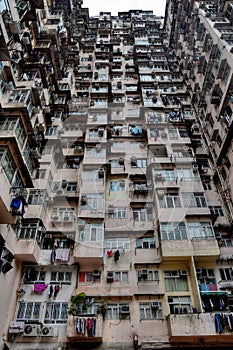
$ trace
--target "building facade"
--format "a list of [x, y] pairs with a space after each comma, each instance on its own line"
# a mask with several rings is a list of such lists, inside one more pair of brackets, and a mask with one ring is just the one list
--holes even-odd
[[0, 307], [1, 350], [22, 349], [60, 350], [82, 348], [113, 349], [167, 349], [215, 347], [230, 347], [232, 343], [233, 318], [232, 269], [233, 265], [232, 230], [232, 90], [232, 61], [231, 42], [233, 2], [227, 1], [167, 1], [165, 18], [156, 17], [152, 11], [132, 10], [114, 15], [102, 11], [98, 17], [89, 17], [89, 11], [82, 6], [82, 0], [66, 0], [14, 1], [1, 0], [0, 5], [0, 66], [1, 70], [0, 107], [0, 224], [1, 263], [0, 284], [2, 301]]

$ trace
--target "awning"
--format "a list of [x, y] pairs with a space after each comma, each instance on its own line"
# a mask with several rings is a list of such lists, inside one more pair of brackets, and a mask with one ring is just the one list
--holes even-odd
[[231, 291], [201, 291], [199, 292], [203, 295], [210, 295], [208, 296], [214, 295], [218, 296], [225, 295], [231, 295]]

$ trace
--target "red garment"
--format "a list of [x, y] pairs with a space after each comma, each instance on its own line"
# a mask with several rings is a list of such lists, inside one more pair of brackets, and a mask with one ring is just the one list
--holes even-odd
[[92, 321], [89, 317], [87, 320], [87, 327], [88, 331], [91, 331], [92, 327]]

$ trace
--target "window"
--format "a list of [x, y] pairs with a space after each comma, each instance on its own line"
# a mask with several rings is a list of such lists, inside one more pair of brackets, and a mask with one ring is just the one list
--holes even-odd
[[51, 271], [51, 274], [50, 283], [58, 283], [69, 284], [71, 283], [72, 273], [73, 272], [67, 271]]
[[152, 302], [148, 303], [139, 303], [139, 307], [140, 317], [141, 320], [152, 319], [162, 319], [163, 317], [162, 307], [161, 303], [158, 302], [158, 306], [154, 307], [154, 303]]
[[52, 217], [51, 215], [52, 220], [63, 221], [73, 221], [74, 219], [74, 208], [70, 208], [64, 207], [66, 208], [53, 208], [52, 213]]
[[155, 237], [144, 237], [140, 238], [137, 238], [136, 241], [136, 248], [139, 249], [152, 249], [156, 248]]
[[123, 180], [124, 181], [120, 180], [122, 181], [110, 181], [110, 191], [125, 191], [125, 181]]
[[181, 203], [180, 198], [178, 194], [179, 193], [168, 193], [162, 198], [163, 199], [159, 198], [159, 203], [161, 208], [174, 208], [181, 207]]
[[146, 168], [147, 166], [147, 159], [136, 159], [135, 157], [135, 160], [131, 160], [131, 167], [136, 168]]
[[128, 271], [115, 271], [114, 274], [114, 282], [128, 282]]
[[0, 146], [0, 163], [9, 182], [10, 183], [12, 182], [16, 169], [16, 165], [13, 158], [11, 153], [8, 147], [4, 146]]
[[187, 275], [181, 275], [180, 271], [164, 271], [165, 290], [168, 292], [183, 291], [187, 291], [189, 290], [188, 285]]
[[220, 241], [219, 242], [219, 246], [222, 247], [232, 247], [233, 245], [231, 237], [227, 235], [222, 235], [222, 237]]
[[186, 129], [179, 129], [179, 134], [181, 138], [185, 138], [189, 137], [188, 133]]
[[93, 273], [93, 271], [89, 272], [79, 272], [79, 283], [93, 283], [100, 282], [100, 274], [99, 276], [95, 276]]
[[47, 303], [46, 309], [44, 322], [47, 323], [66, 323], [68, 318], [68, 311], [69, 303], [55, 302], [50, 302], [52, 303]]
[[45, 190], [30, 190], [29, 196], [28, 199], [28, 204], [35, 205], [40, 205], [44, 204], [45, 200], [46, 192]]
[[222, 282], [223, 281], [229, 280], [231, 281], [233, 276], [232, 275], [232, 268], [220, 268], [219, 270]]
[[204, 190], [211, 190], [212, 188], [211, 184], [208, 182], [203, 182], [203, 186]]
[[87, 224], [87, 222], [83, 228], [83, 226], [79, 224], [79, 237], [80, 241], [86, 241], [99, 242], [103, 241], [104, 231], [104, 225], [101, 223], [97, 223]]
[[48, 127], [46, 131], [46, 135], [51, 136], [57, 135], [58, 131], [58, 126], [52, 126]]
[[152, 221], [153, 219], [153, 215], [151, 210], [149, 209], [151, 208], [146, 208], [142, 207], [144, 208], [133, 208], [133, 220], [137, 222], [143, 222]]
[[182, 195], [184, 207], [188, 208], [189, 207], [207, 207], [207, 205], [205, 197], [203, 193], [199, 193], [183, 192]]
[[194, 174], [192, 169], [190, 168], [183, 168], [181, 169], [177, 169], [178, 175], [178, 179], [182, 181], [196, 181], [200, 179], [198, 173], [196, 174]]
[[21, 301], [23, 302], [19, 302], [17, 314], [16, 319], [16, 321], [28, 321], [30, 320], [35, 321], [39, 321], [40, 317], [41, 303], [39, 302], [25, 302]]
[[185, 222], [161, 222], [160, 226], [161, 234], [161, 239], [164, 240], [183, 240], [187, 239], [187, 236]]
[[138, 282], [158, 282], [159, 280], [158, 271], [156, 270], [142, 269], [138, 271], [137, 270]]
[[155, 177], [155, 181], [157, 180], [158, 182], [158, 177], [159, 179], [161, 175], [162, 180], [167, 181], [176, 181], [175, 173], [173, 169], [158, 169], [160, 170], [155, 170], [154, 173]]
[[85, 194], [86, 200], [84, 205], [82, 202], [81, 200], [81, 209], [84, 210], [102, 210], [104, 205], [104, 198], [103, 194], [102, 194], [88, 193], [90, 194]]
[[82, 173], [82, 181], [85, 182], [101, 182], [104, 180], [97, 174], [99, 174], [99, 170], [91, 170], [93, 171], [84, 170]]
[[66, 191], [69, 192], [76, 192], [77, 190], [77, 182], [68, 182], [66, 187]]
[[125, 147], [124, 142], [122, 141], [113, 141], [112, 147], [116, 148], [120, 148], [124, 149]]
[[191, 313], [192, 311], [191, 301], [190, 296], [169, 296], [168, 298], [168, 302], [171, 315], [172, 314]]
[[40, 228], [40, 224], [39, 221], [29, 223], [26, 221], [22, 221], [21, 225], [13, 227], [16, 234], [19, 239], [26, 239], [30, 240], [31, 239], [36, 240], [39, 245], [41, 244], [43, 238], [42, 231], [38, 228]]
[[38, 172], [38, 178], [41, 179], [45, 179], [46, 173], [46, 169], [39, 169]]
[[24, 283], [44, 282], [45, 282], [46, 271], [38, 271], [33, 267], [27, 267], [24, 273], [23, 280]]
[[10, 131], [8, 132], [14, 131], [17, 137], [17, 140], [21, 148], [22, 148], [24, 143], [26, 139], [26, 134], [22, 123], [19, 117], [11, 117], [7, 118], [3, 119], [5, 120], [0, 121], [0, 130], [3, 131]]
[[209, 208], [212, 215], [223, 216], [224, 216], [223, 210], [222, 210], [221, 206], [210, 206]]
[[212, 226], [210, 222], [189, 222], [188, 225], [189, 234], [191, 239], [196, 238], [203, 238], [201, 239], [210, 238], [214, 238], [214, 234]]
[[169, 128], [168, 132], [169, 130], [169, 135], [170, 139], [177, 139], [178, 138], [178, 134], [177, 129], [173, 128]]
[[124, 318], [125, 319], [129, 319], [130, 315], [129, 312], [123, 313], [122, 314], [121, 309], [122, 311], [124, 306], [126, 310], [129, 310], [129, 304], [121, 304], [115, 303], [113, 304], [107, 304], [107, 309], [106, 318], [109, 319], [120, 319]]
[[128, 238], [107, 238], [105, 241], [105, 246], [107, 250], [113, 250], [126, 251], [124, 252], [130, 251], [130, 239]]
[[126, 214], [126, 207], [116, 207], [112, 208], [108, 208], [108, 218], [112, 218], [123, 219], [127, 217]]
[[120, 164], [119, 159], [114, 159], [109, 161], [111, 165], [111, 168], [124, 168], [124, 164]]

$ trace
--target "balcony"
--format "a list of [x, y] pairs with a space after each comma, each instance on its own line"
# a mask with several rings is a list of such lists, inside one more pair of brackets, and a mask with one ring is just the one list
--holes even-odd
[[36, 240], [34, 239], [20, 239], [15, 243], [14, 248], [14, 255], [17, 260], [27, 262], [35, 263], [39, 263], [41, 252], [41, 250]]
[[206, 345], [216, 343], [222, 346], [231, 344], [233, 339], [233, 334], [228, 331], [226, 326], [226, 331], [220, 334], [216, 332], [215, 325], [215, 314], [211, 313], [205, 313], [203, 314], [172, 314], [168, 316], [168, 323], [170, 330], [170, 341], [177, 343], [190, 343], [201, 344], [202, 348], [206, 343]]
[[[78, 316], [69, 315], [68, 317], [67, 334], [67, 338], [72, 342], [94, 342], [98, 343], [102, 342], [103, 330], [103, 321], [102, 317], [93, 315], [83, 316], [82, 315]], [[79, 320], [84, 321], [90, 320], [95, 322], [95, 327], [94, 327], [87, 331], [87, 335], [78, 330], [82, 330], [76, 325], [79, 325]]]

